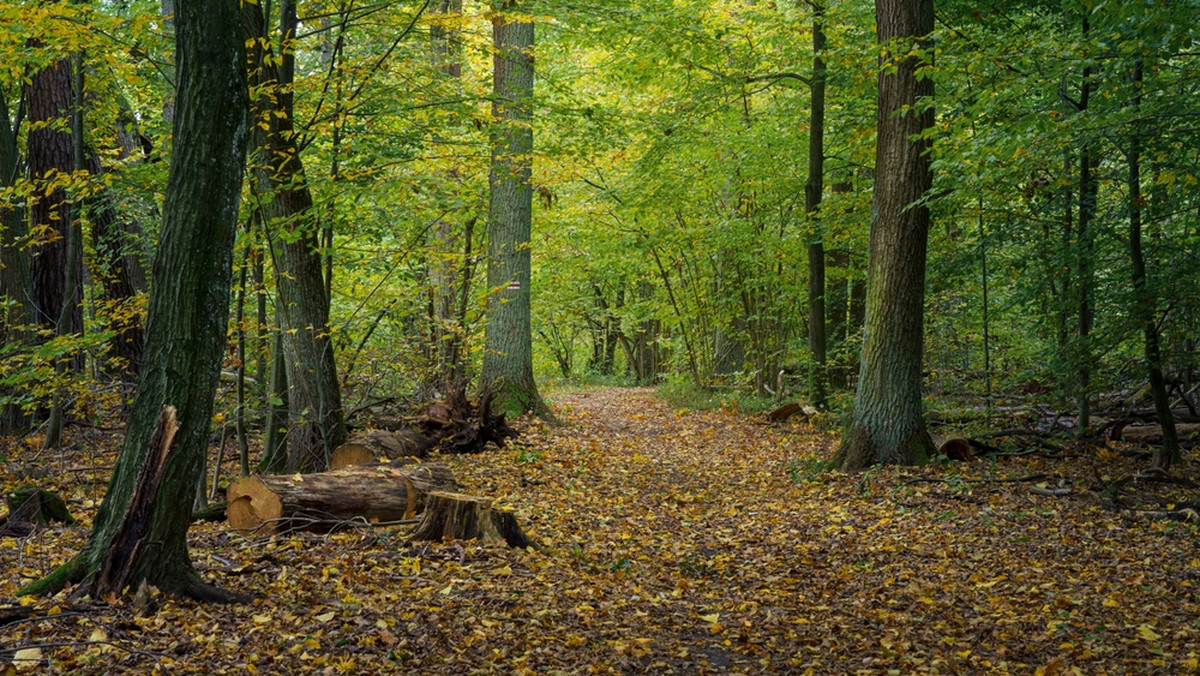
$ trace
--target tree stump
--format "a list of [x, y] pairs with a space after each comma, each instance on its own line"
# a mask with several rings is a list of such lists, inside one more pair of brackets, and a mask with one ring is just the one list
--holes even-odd
[[244, 477], [231, 484], [227, 490], [227, 521], [236, 530], [270, 534], [295, 530], [326, 532], [361, 525], [399, 521], [410, 518], [424, 505], [426, 496], [433, 490], [457, 490], [458, 486], [449, 469], [441, 464], [401, 465], [397, 463], [354, 466], [319, 474], [255, 475]]
[[9, 521], [14, 523], [19, 522], [42, 525], [48, 524], [54, 521], [74, 525], [75, 519], [69, 514], [65, 501], [58, 495], [48, 490], [27, 486], [21, 486], [6, 494], [6, 501], [9, 511]]
[[331, 456], [330, 465], [331, 470], [377, 462], [384, 459], [393, 460], [409, 457], [424, 458], [436, 444], [434, 440], [411, 428], [404, 428], [396, 431], [374, 430], [354, 437], [334, 450]]
[[483, 544], [506, 544], [511, 547], [537, 547], [524, 533], [511, 512], [492, 508], [491, 499], [452, 492], [435, 491], [430, 493], [422, 520], [410, 536], [408, 541], [441, 541], [446, 538], [466, 540], [477, 539]]
[[970, 461], [974, 459], [974, 453], [969, 440], [965, 438], [961, 437], [950, 436], [946, 437], [934, 436], [933, 441], [940, 454], [951, 460], [958, 461]]

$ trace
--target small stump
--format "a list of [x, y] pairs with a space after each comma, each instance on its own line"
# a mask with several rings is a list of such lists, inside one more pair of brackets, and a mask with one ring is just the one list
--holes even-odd
[[435, 491], [428, 494], [423, 518], [410, 537], [409, 541], [441, 541], [446, 538], [466, 540], [477, 539], [483, 544], [496, 544], [503, 543], [511, 547], [536, 548], [535, 544], [524, 534], [512, 512], [491, 508], [491, 499], [451, 492]]

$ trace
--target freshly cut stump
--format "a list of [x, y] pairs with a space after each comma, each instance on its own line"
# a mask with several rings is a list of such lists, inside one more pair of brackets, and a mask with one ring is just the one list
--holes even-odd
[[441, 541], [446, 538], [466, 540], [477, 539], [484, 544], [506, 544], [511, 547], [535, 548], [534, 543], [525, 535], [511, 512], [492, 508], [490, 498], [472, 496], [454, 492], [436, 491], [429, 493], [423, 517], [408, 541]]
[[269, 475], [253, 475], [236, 480], [227, 490], [227, 522], [237, 530], [268, 534], [296, 530], [324, 532], [375, 523], [400, 521], [410, 518], [422, 507], [428, 494], [435, 490], [455, 490], [459, 487], [447, 466], [432, 463], [409, 465], [388, 463], [354, 466], [319, 474]]
[[340, 446], [331, 454], [330, 469], [334, 470], [344, 467], [373, 463], [385, 459], [396, 460], [407, 457], [424, 458], [436, 444], [434, 440], [413, 429], [404, 428], [394, 432], [385, 430], [375, 430], [356, 436]]

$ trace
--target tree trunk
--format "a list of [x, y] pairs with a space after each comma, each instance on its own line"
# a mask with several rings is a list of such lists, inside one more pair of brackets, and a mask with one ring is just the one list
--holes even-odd
[[[26, 343], [31, 340], [35, 321], [32, 282], [28, 257], [22, 248], [28, 239], [28, 227], [25, 209], [4, 199], [0, 204], [0, 276], [0, 291], [8, 309], [0, 321], [0, 339], [7, 345], [12, 346]], [[23, 172], [17, 140], [17, 132], [11, 119], [6, 98], [0, 95], [0, 190], [12, 187]], [[29, 418], [18, 403], [12, 402], [0, 406], [0, 437], [25, 433]], [[0, 393], [7, 396], [16, 394], [15, 390], [5, 387]]]
[[290, 57], [285, 46], [281, 70], [276, 69], [268, 46], [262, 5], [244, 3], [242, 13], [245, 36], [250, 44], [251, 83], [260, 96], [253, 103], [251, 144], [254, 151], [255, 191], [263, 198], [266, 221], [281, 230], [272, 236], [277, 287], [277, 308], [287, 369], [289, 416], [287, 472], [326, 469], [332, 451], [347, 438], [328, 319], [329, 310], [319, 245], [317, 215], [294, 138], [293, 113], [286, 75]]
[[813, 73], [810, 87], [811, 101], [808, 158], [808, 175], [805, 187], [805, 208], [809, 222], [811, 239], [808, 248], [809, 280], [808, 287], [808, 338], [812, 362], [809, 377], [809, 395], [813, 405], [820, 409], [825, 409], [828, 389], [825, 258], [819, 214], [824, 184], [824, 132], [826, 69], [823, 54], [825, 47], [825, 35], [823, 31], [824, 9], [823, 3], [819, 0], [813, 3]]
[[489, 174], [488, 260], [487, 279], [489, 294], [486, 345], [480, 377], [480, 389], [496, 392], [497, 407], [507, 412], [549, 414], [533, 378], [530, 303], [532, 189], [531, 180], [533, 142], [532, 117], [534, 24], [509, 13], [521, 10], [517, 2], [494, 2], [493, 34], [495, 51], [493, 116], [496, 120], [491, 133], [492, 156]]
[[[1077, 325], [1076, 348], [1074, 352], [1077, 379], [1076, 394], [1078, 414], [1077, 433], [1081, 438], [1090, 432], [1090, 394], [1093, 358], [1090, 334], [1093, 321], [1093, 313], [1091, 295], [1093, 283], [1092, 263], [1094, 234], [1090, 224], [1096, 213], [1098, 193], [1098, 181], [1093, 172], [1099, 164], [1093, 156], [1095, 149], [1090, 140], [1085, 138], [1080, 151], [1079, 168], [1079, 199], [1076, 248], [1077, 296]], [[1092, 81], [1092, 68], [1088, 66], [1084, 68], [1079, 104], [1079, 112], [1088, 110]], [[1081, 22], [1084, 38], [1088, 35], [1090, 28], [1089, 20], [1085, 16]]]
[[268, 534], [300, 530], [327, 532], [360, 524], [397, 521], [409, 518], [425, 505], [427, 495], [436, 490], [457, 490], [458, 486], [448, 468], [438, 464], [405, 465], [389, 463], [349, 467], [318, 474], [294, 475], [254, 475], [238, 479], [227, 489], [227, 512], [229, 525], [239, 530]]
[[367, 464], [385, 460], [398, 460], [409, 457], [424, 458], [436, 445], [436, 441], [411, 428], [404, 428], [394, 432], [385, 430], [375, 430], [353, 437], [338, 447], [331, 456], [330, 470], [351, 466]]
[[[1134, 116], [1128, 154], [1129, 244], [1134, 292], [1134, 314], [1142, 325], [1144, 338], [1144, 352], [1149, 384], [1160, 423], [1162, 444], [1154, 453], [1153, 466], [1165, 472], [1181, 457], [1179, 445], [1163, 373], [1158, 328], [1155, 318], [1158, 299], [1147, 279], [1146, 263], [1142, 248], [1142, 198], [1140, 170], [1141, 139], [1138, 119]], [[1139, 59], [1134, 65], [1132, 82], [1136, 93], [1132, 103], [1135, 111], [1140, 108], [1143, 79], [1143, 63]]]
[[247, 95], [244, 42], [239, 25], [236, 2], [225, 0], [205, 3], [180, 3], [176, 18], [178, 69], [178, 103], [173, 131], [174, 143], [146, 329], [145, 360], [123, 447], [88, 542], [74, 559], [21, 593], [53, 593], [69, 582], [91, 580], [124, 523], [140, 469], [146, 464], [163, 405], [176, 406], [179, 429], [174, 440], [178, 447], [164, 462], [159, 493], [172, 498], [156, 500], [148, 507], [143, 544], [127, 563], [124, 584], [135, 588], [143, 580], [165, 591], [207, 600], [230, 601], [237, 598], [203, 583], [189, 560], [186, 541], [191, 502], [208, 444], [214, 396], [224, 350], [231, 281], [232, 253], [245, 155]]
[[861, 369], [851, 425], [832, 461], [843, 470], [857, 470], [873, 464], [913, 464], [925, 462], [935, 450], [922, 418], [921, 401], [925, 267], [930, 214], [923, 201], [932, 184], [928, 141], [918, 136], [933, 125], [933, 80], [917, 74], [926, 64], [910, 51], [927, 46], [933, 26], [933, 0], [876, 0], [878, 39], [884, 50], [878, 88], [876, 178], [870, 235], [866, 331]]
[[[69, 117], [73, 106], [73, 90], [70, 59], [60, 59], [33, 74], [26, 89], [31, 128], [27, 140], [27, 157], [30, 174], [36, 186], [31, 197], [30, 218], [35, 239], [42, 243], [34, 248], [31, 263], [34, 299], [38, 324], [55, 330], [66, 299], [64, 297], [67, 274], [69, 230], [75, 219], [71, 204], [64, 188], [60, 185], [45, 191], [46, 183], [58, 183], [73, 172], [74, 158], [72, 135], [55, 123]], [[81, 285], [77, 285], [66, 333], [82, 333]], [[71, 368], [81, 368], [82, 360], [74, 359]], [[81, 280], [83, 274], [80, 268], [76, 273]]]
[[[103, 288], [103, 297], [110, 320], [109, 327], [115, 334], [110, 341], [110, 356], [117, 359], [111, 371], [130, 381], [136, 380], [142, 358], [144, 339], [144, 332], [138, 298], [148, 290], [142, 250], [142, 229], [140, 223], [120, 215], [108, 190], [103, 190], [90, 203], [93, 246], [99, 259], [99, 272], [97, 276]], [[88, 155], [88, 171], [96, 177], [104, 172], [99, 157], [93, 150]]]

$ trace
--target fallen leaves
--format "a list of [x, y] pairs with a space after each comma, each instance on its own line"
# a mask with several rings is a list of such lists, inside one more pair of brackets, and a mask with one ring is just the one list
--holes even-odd
[[[214, 583], [258, 596], [247, 606], [206, 606], [164, 599], [156, 615], [138, 616], [124, 604], [75, 612], [68, 598], [24, 599], [37, 619], [0, 628], [0, 660], [24, 669], [44, 667], [77, 674], [126, 670], [219, 673], [631, 673], [1087, 673], [1185, 673], [1200, 670], [1194, 524], [1148, 523], [1102, 509], [1082, 496], [1087, 477], [1058, 477], [1076, 489], [1071, 496], [1031, 496], [1022, 484], [956, 481], [987, 476], [1059, 475], [1072, 466], [1040, 458], [1011, 459], [992, 469], [982, 462], [953, 468], [878, 469], [856, 476], [807, 474], [794, 471], [827, 454], [834, 441], [801, 424], [766, 427], [743, 415], [673, 410], [643, 390], [601, 390], [562, 397], [557, 409], [562, 428], [526, 421], [521, 448], [446, 459], [469, 490], [516, 511], [525, 530], [546, 548], [542, 552], [454, 543], [406, 546], [400, 529], [245, 538], [214, 524], [196, 525], [192, 533], [193, 557]], [[50, 571], [82, 543], [87, 525], [42, 531], [23, 541], [0, 540], [0, 597], [11, 598], [21, 584]], [[69, 484], [53, 486], [67, 496], [77, 490]]]

